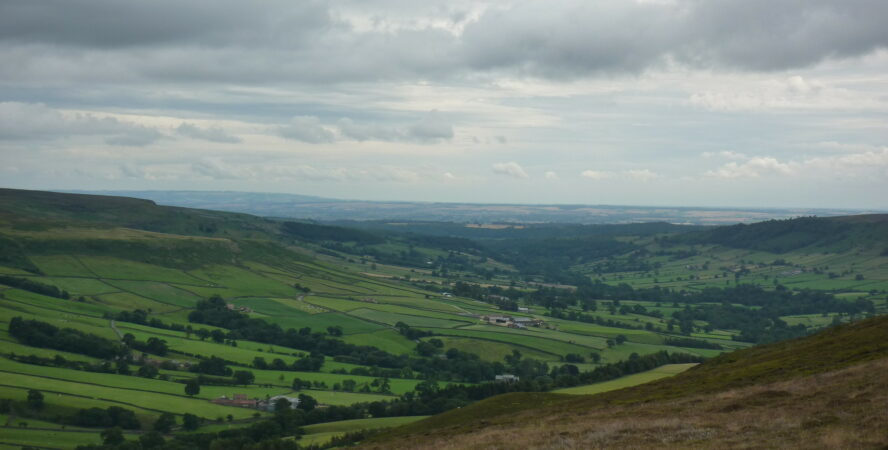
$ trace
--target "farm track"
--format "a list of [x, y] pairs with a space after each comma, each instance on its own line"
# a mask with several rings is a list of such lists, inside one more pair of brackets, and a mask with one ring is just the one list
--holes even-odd
[[123, 335], [117, 327], [114, 319], [110, 319], [109, 323], [111, 328], [115, 333], [118, 337], [118, 338], [122, 343], [123, 339]]

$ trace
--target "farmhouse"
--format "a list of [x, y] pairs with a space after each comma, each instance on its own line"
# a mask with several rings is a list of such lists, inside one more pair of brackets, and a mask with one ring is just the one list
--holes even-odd
[[485, 316], [484, 315], [483, 320], [489, 323], [492, 323], [505, 324], [511, 321], [511, 317], [505, 316]]
[[221, 405], [230, 406], [244, 407], [249, 408], [257, 408], [258, 404], [258, 400], [254, 399], [249, 399], [246, 394], [233, 394], [235, 395], [231, 398], [224, 395], [211, 401], [213, 403]]
[[501, 375], [496, 375], [495, 377], [495, 381], [498, 382], [505, 382], [509, 383], [513, 382], [517, 382], [519, 381], [519, 377], [515, 375], [509, 374], [503, 374]]
[[244, 306], [238, 307], [235, 305], [231, 303], [227, 303], [226, 305], [227, 309], [235, 311], [237, 311], [245, 313], [251, 313], [253, 312], [251, 308]]
[[526, 317], [516, 317], [511, 319], [513, 323], [525, 326], [537, 326], [542, 325], [543, 321], [539, 319]]

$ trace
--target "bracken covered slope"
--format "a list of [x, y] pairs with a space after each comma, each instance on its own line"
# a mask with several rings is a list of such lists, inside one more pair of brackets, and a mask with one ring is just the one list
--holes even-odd
[[644, 385], [598, 395], [581, 397], [548, 394], [512, 394], [492, 398], [459, 410], [451, 411], [395, 430], [364, 443], [365, 448], [569, 448], [884, 448], [888, 443], [888, 327], [888, 317], [880, 317], [830, 329], [809, 337], [734, 352], [714, 359], [675, 377]]

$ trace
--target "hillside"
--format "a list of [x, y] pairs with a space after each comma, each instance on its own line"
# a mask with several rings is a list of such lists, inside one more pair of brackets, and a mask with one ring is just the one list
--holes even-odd
[[[396, 225], [361, 227], [275, 220], [242, 214], [163, 206], [140, 199], [0, 189], [0, 371], [4, 380], [0, 389], [0, 442], [56, 448], [100, 442], [102, 429], [117, 424], [139, 440], [160, 421], [174, 421], [167, 437], [192, 448], [191, 433], [226, 433], [257, 440], [294, 436], [305, 426], [305, 441], [325, 446], [344, 432], [397, 425], [446, 411], [470, 411], [474, 402], [502, 393], [549, 402], [563, 397], [543, 392], [574, 388], [577, 392], [598, 381], [621, 387], [656, 376], [658, 365], [684, 366], [759, 343], [805, 335], [829, 324], [856, 320], [885, 312], [885, 293], [873, 287], [885, 282], [885, 257], [857, 247], [842, 253], [793, 251], [780, 255], [781, 265], [763, 264], [779, 256], [767, 252], [732, 249], [718, 244], [688, 244], [669, 241], [704, 229], [659, 223], [619, 225], [537, 225], [508, 228], [446, 224], [414, 224], [399, 232]], [[722, 268], [690, 269], [688, 260], [743, 260], [745, 269], [755, 262], [768, 271], [785, 271], [785, 265], [839, 257], [849, 268], [829, 283], [848, 283], [850, 290], [828, 292], [791, 288], [746, 274], [724, 280]], [[257, 402], [274, 395], [304, 396], [307, 410], [288, 416], [211, 402], [238, 393]], [[601, 263], [624, 269], [636, 263], [650, 264], [649, 272], [601, 273]], [[508, 385], [491, 382], [501, 374], [515, 375], [522, 381]], [[34, 389], [46, 397], [42, 410], [28, 402]], [[808, 273], [810, 283], [827, 279], [827, 274]], [[194, 383], [201, 387], [196, 394], [184, 390]], [[438, 231], [422, 235], [422, 226]], [[205, 441], [227, 438], [214, 434]]]
[[882, 410], [888, 399], [888, 378], [881, 376], [888, 367], [888, 317], [881, 317], [829, 329], [813, 336], [734, 352], [714, 359], [678, 375], [652, 383], [592, 396], [574, 397], [552, 394], [506, 394], [390, 431], [365, 443], [362, 448], [592, 448], [635, 447], [700, 448], [725, 447], [881, 448], [888, 443], [885, 433], [888, 422]]

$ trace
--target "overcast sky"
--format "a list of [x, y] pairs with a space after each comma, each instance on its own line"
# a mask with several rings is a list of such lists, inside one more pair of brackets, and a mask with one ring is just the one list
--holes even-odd
[[39, 189], [185, 189], [299, 193], [351, 199], [714, 206], [835, 207], [888, 209], [888, 0], [410, 1], [406, 0], [274, 1], [194, 0], [0, 0], [0, 186]]

